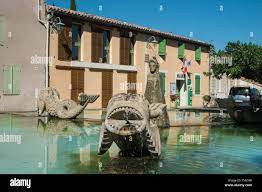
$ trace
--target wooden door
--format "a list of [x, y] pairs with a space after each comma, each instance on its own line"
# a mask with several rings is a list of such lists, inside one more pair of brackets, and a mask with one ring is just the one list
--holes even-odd
[[129, 85], [128, 88], [127, 93], [129, 93], [136, 94], [137, 92], [137, 86], [136, 88], [137, 84], [137, 73], [128, 73], [127, 76], [127, 81]]
[[94, 29], [92, 29], [92, 36], [91, 34], [92, 38], [91, 41], [92, 45], [91, 50], [91, 58], [92, 62], [97, 63], [101, 62], [103, 58], [103, 39], [102, 32]]
[[84, 69], [73, 69], [71, 72], [71, 86], [72, 84], [71, 91], [71, 99], [78, 103], [79, 103], [78, 98], [78, 96], [81, 92], [84, 93]]
[[123, 65], [130, 65], [130, 42], [129, 38], [125, 37], [121, 37], [120, 40], [120, 64]]
[[113, 93], [113, 72], [111, 71], [103, 71], [102, 74], [102, 107], [105, 108], [107, 107], [109, 101], [112, 97]]

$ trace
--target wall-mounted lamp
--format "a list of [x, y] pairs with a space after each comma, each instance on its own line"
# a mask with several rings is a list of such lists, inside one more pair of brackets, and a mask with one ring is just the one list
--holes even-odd
[[53, 30], [54, 29], [58, 31], [62, 30], [65, 25], [64, 22], [63, 24], [60, 17], [56, 17], [54, 14], [54, 12], [50, 11], [46, 13], [48, 14], [47, 15], [46, 18]]
[[152, 36], [148, 38], [147, 43], [147, 47], [149, 43], [153, 43], [154, 47], [155, 47], [158, 42], [155, 37], [156, 36]]

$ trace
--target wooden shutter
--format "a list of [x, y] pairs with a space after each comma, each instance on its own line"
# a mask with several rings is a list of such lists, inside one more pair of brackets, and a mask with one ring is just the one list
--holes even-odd
[[20, 91], [21, 74], [21, 67], [18, 65], [14, 65], [13, 67], [12, 74], [12, 78], [13, 78], [12, 82], [13, 88], [12, 93], [15, 94], [20, 94], [21, 89]]
[[[136, 86], [137, 84], [136, 85], [137, 81], [137, 73], [128, 73], [127, 76], [127, 81], [129, 84], [129, 90], [128, 88], [127, 93], [129, 93], [136, 94], [137, 92]], [[130, 91], [130, 85], [132, 89]]]
[[183, 43], [184, 44], [180, 44], [178, 48], [178, 57], [179, 59], [183, 59], [184, 58], [185, 44]]
[[129, 65], [130, 63], [130, 43], [129, 38], [125, 37], [121, 37], [120, 40], [120, 64], [123, 65]]
[[166, 39], [162, 39], [161, 41], [160, 39], [159, 46], [159, 55], [161, 56], [165, 56], [166, 54]]
[[195, 59], [196, 61], [200, 61], [201, 59], [201, 47], [198, 47], [195, 52]]
[[113, 72], [109, 71], [106, 71], [102, 72], [102, 107], [105, 108], [107, 107], [108, 103], [112, 96], [113, 92]]
[[78, 103], [79, 103], [78, 98], [78, 97], [81, 92], [84, 93], [84, 70], [82, 69], [73, 69], [71, 72], [71, 86], [72, 84], [71, 91], [71, 99]]
[[58, 59], [63, 61], [67, 61], [72, 59], [72, 30], [71, 25], [67, 25], [65, 26], [64, 26], [62, 31], [59, 32], [58, 37]]
[[201, 76], [197, 75], [195, 77], [195, 95], [200, 95], [200, 90], [201, 92], [200, 87], [200, 82], [201, 84], [200, 80], [201, 82], [200, 77]]
[[10, 65], [4, 65], [3, 68], [3, 94], [12, 94], [12, 66]]
[[91, 58], [92, 62], [99, 63], [99, 59], [102, 58], [103, 58], [103, 37], [102, 33], [96, 30], [92, 30], [92, 38], [91, 42], [92, 46], [91, 51]]
[[0, 16], [0, 46], [3, 46], [5, 39], [5, 23], [4, 16]]
[[162, 94], [165, 95], [165, 90], [166, 92], [165, 88], [166, 90], [165, 79], [165, 73], [160, 73], [160, 83]]

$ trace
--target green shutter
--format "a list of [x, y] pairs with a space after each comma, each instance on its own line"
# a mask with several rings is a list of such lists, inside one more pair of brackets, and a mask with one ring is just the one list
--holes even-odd
[[14, 67], [13, 65], [13, 76], [12, 74], [13, 80], [13, 92], [11, 93], [16, 94], [20, 94], [20, 87], [21, 71], [21, 67], [19, 65], [15, 65]]
[[4, 29], [5, 25], [4, 27], [5, 23], [4, 24], [5, 20], [4, 22], [4, 16], [0, 16], [0, 46], [3, 46], [5, 37], [4, 38], [5, 31], [5, 27]]
[[165, 96], [165, 90], [166, 92], [165, 87], [166, 89], [165, 84], [165, 73], [160, 73], [160, 84], [163, 96], [164, 94]]
[[200, 95], [200, 82], [201, 84], [200, 79], [200, 75], [196, 75], [195, 78], [195, 95]]
[[201, 59], [201, 47], [198, 47], [195, 52], [195, 59], [196, 61], [200, 61]]
[[7, 65], [3, 66], [3, 94], [12, 94], [12, 66], [10, 65]]
[[159, 55], [161, 56], [165, 56], [166, 54], [166, 39], [162, 39], [161, 41], [160, 39], [159, 46]]
[[184, 57], [185, 48], [185, 44], [183, 43], [184, 44], [180, 44], [178, 48], [178, 57], [179, 59], [183, 59]]

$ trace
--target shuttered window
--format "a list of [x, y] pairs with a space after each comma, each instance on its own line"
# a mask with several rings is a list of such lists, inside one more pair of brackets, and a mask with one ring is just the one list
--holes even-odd
[[162, 94], [165, 95], [166, 87], [166, 81], [165, 83], [166, 79], [166, 74], [165, 73], [161, 73], [160, 71], [160, 83]]
[[136, 94], [137, 92], [137, 87], [136, 89], [137, 81], [137, 73], [128, 73], [127, 76], [128, 88], [127, 93], [129, 93]]
[[113, 93], [113, 72], [111, 71], [103, 71], [102, 74], [102, 107], [105, 108], [107, 107], [109, 101], [112, 97]]
[[166, 41], [167, 43], [166, 39], [160, 39], [159, 44], [159, 51], [158, 52], [160, 53], [157, 53], [161, 56], [165, 56], [166, 54]]
[[126, 31], [121, 31], [120, 34], [120, 64], [123, 65], [134, 65], [134, 53], [135, 39], [133, 35], [131, 37], [130, 34]]
[[16, 65], [14, 65], [13, 68], [12, 72], [13, 72], [12, 76], [13, 80], [13, 94], [20, 94], [20, 84], [21, 74], [21, 70], [20, 66]]
[[82, 69], [73, 69], [71, 72], [71, 86], [72, 84], [71, 91], [71, 99], [74, 100], [74, 101], [79, 103], [78, 98], [78, 97], [80, 93], [84, 93], [84, 70]]
[[91, 50], [92, 54], [91, 52], [92, 57], [91, 58], [92, 62], [93, 62], [97, 63], [102, 62], [103, 57], [102, 42], [102, 33], [99, 31], [95, 31], [97, 30], [92, 29], [92, 46]]
[[178, 50], [178, 57], [179, 59], [183, 59], [184, 58], [185, 48], [185, 44], [183, 43], [179, 43]]
[[123, 65], [129, 65], [129, 51], [130, 53], [129, 47], [129, 43], [128, 38], [124, 37], [121, 37], [120, 42], [120, 64]]
[[8, 95], [16, 95], [20, 94], [21, 89], [20, 91], [21, 73], [21, 67], [18, 65], [13, 65], [15, 66], [9, 65], [5, 65], [3, 68], [3, 94]]
[[201, 59], [201, 47], [196, 47], [195, 54], [195, 59], [196, 61], [200, 61]]
[[64, 61], [68, 61], [72, 60], [72, 32], [71, 28], [73, 28], [69, 25], [67, 25], [63, 27], [62, 31], [59, 32], [58, 37], [58, 59]]
[[200, 75], [195, 75], [195, 95], [200, 95], [201, 91], [201, 79]]
[[110, 41], [111, 39], [110, 32], [105, 30], [99, 29], [95, 27], [93, 27], [92, 30], [92, 46], [91, 50], [92, 54], [91, 58], [92, 62], [99, 63], [110, 63]]
[[0, 46], [3, 46], [4, 45], [5, 37], [5, 17], [4, 16], [0, 16]]
[[12, 94], [12, 66], [10, 65], [5, 65], [3, 68], [3, 94]]

